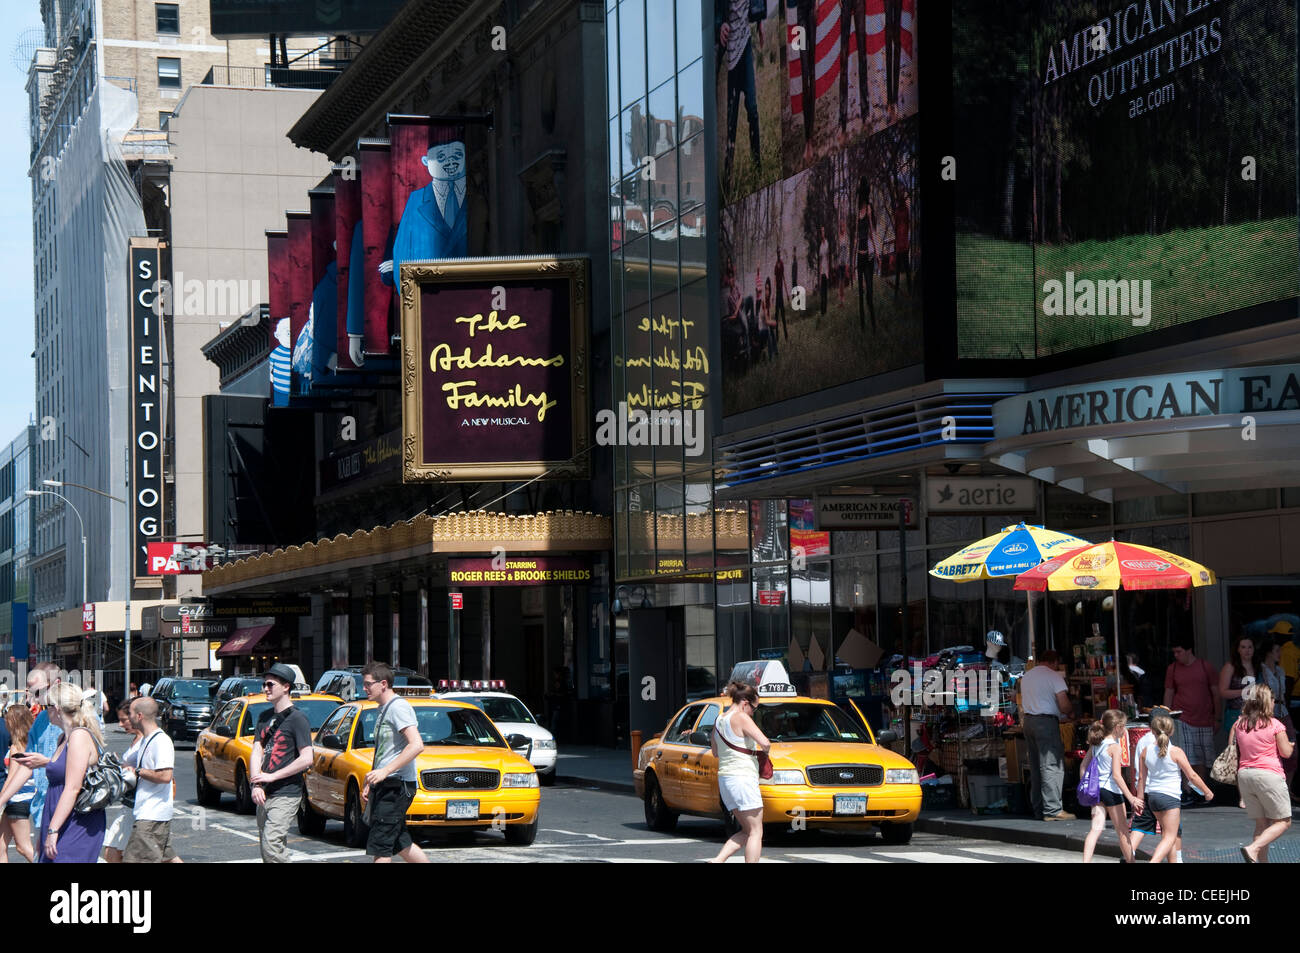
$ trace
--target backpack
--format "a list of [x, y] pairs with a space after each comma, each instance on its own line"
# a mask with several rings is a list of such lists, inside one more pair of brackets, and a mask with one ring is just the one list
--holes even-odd
[[1079, 805], [1083, 807], [1089, 807], [1097, 805], [1100, 801], [1100, 778], [1097, 760], [1095, 753], [1089, 758], [1089, 765], [1080, 780], [1076, 788], [1076, 797]]

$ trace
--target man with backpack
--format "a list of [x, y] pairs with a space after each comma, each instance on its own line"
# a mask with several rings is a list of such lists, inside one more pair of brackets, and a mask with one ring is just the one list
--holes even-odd
[[394, 856], [400, 856], [409, 863], [427, 863], [428, 859], [420, 847], [414, 843], [406, 827], [406, 813], [416, 794], [416, 759], [424, 747], [413, 706], [392, 690], [393, 674], [390, 665], [372, 660], [363, 669], [363, 686], [368, 698], [380, 705], [375, 727], [375, 752], [372, 770], [367, 773], [362, 797], [369, 801], [369, 827], [366, 852], [377, 863], [390, 863]]
[[252, 800], [256, 806], [262, 860], [267, 863], [286, 863], [292, 860], [287, 845], [289, 827], [297, 812], [303, 793], [303, 776], [312, 764], [313, 756], [310, 722], [305, 714], [291, 704], [291, 691], [296, 679], [294, 670], [278, 662], [268, 670], [264, 678], [263, 689], [271, 706], [258, 718], [249, 765]]
[[1203, 779], [1208, 776], [1207, 768], [1215, 762], [1214, 732], [1222, 709], [1218, 685], [1218, 675], [1208, 663], [1195, 657], [1193, 638], [1186, 633], [1175, 639], [1173, 651], [1174, 661], [1167, 667], [1163, 703], [1165, 708], [1181, 712], [1178, 724], [1180, 744], [1194, 772]]
[[175, 758], [173, 741], [157, 724], [158, 704], [153, 698], [143, 697], [131, 702], [128, 716], [130, 724], [140, 739], [126, 758], [126, 767], [134, 772], [137, 778], [132, 812], [133, 824], [123, 857], [123, 863], [181, 863], [171, 843], [171, 823], [174, 813], [174, 797], [173, 778]]

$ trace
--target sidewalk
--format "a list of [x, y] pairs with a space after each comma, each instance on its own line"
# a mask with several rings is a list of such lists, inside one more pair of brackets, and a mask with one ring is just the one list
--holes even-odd
[[[1087, 820], [1045, 822], [1026, 817], [1003, 815], [975, 815], [967, 808], [922, 813], [916, 828], [920, 831], [1081, 852], [1091, 823]], [[1230, 805], [1192, 808], [1181, 811], [1185, 863], [1245, 863], [1238, 849], [1253, 837], [1254, 823], [1234, 802]], [[1270, 863], [1300, 863], [1300, 832], [1294, 824], [1290, 831], [1270, 846]], [[1121, 857], [1118, 840], [1109, 824], [1097, 845], [1097, 854]], [[1139, 859], [1148, 859], [1158, 842], [1154, 835], [1146, 835], [1139, 846]]]
[[[923, 812], [915, 827], [919, 831], [1070, 851], [1080, 853], [1091, 824], [1088, 820], [1045, 822], [1026, 817], [1003, 815], [975, 815], [968, 809], [953, 809]], [[1184, 832], [1184, 860], [1189, 863], [1245, 863], [1237, 848], [1251, 839], [1254, 823], [1234, 803], [1183, 810], [1181, 815]], [[634, 794], [631, 757], [629, 750], [570, 745], [560, 748], [556, 777], [563, 782], [627, 794]], [[1270, 863], [1300, 863], [1300, 823], [1270, 847]], [[1116, 834], [1108, 827], [1096, 846], [1099, 856], [1121, 857]], [[1159, 841], [1150, 834], [1140, 844], [1139, 857], [1147, 859]]]

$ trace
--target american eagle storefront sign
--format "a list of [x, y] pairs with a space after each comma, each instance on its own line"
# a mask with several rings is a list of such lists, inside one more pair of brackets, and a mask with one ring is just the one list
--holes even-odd
[[403, 474], [405, 482], [433, 480], [478, 481], [523, 477], [584, 478], [588, 475], [589, 419], [587, 377], [587, 300], [589, 263], [584, 256], [476, 259], [403, 263], [401, 269], [403, 368]]

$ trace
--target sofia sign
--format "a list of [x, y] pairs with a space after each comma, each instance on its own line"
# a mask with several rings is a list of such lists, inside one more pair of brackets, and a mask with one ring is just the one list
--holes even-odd
[[402, 263], [401, 272], [403, 371], [403, 481], [492, 481], [526, 477], [583, 478], [588, 474], [589, 420], [587, 380], [587, 323], [588, 259], [580, 257], [544, 257]]

